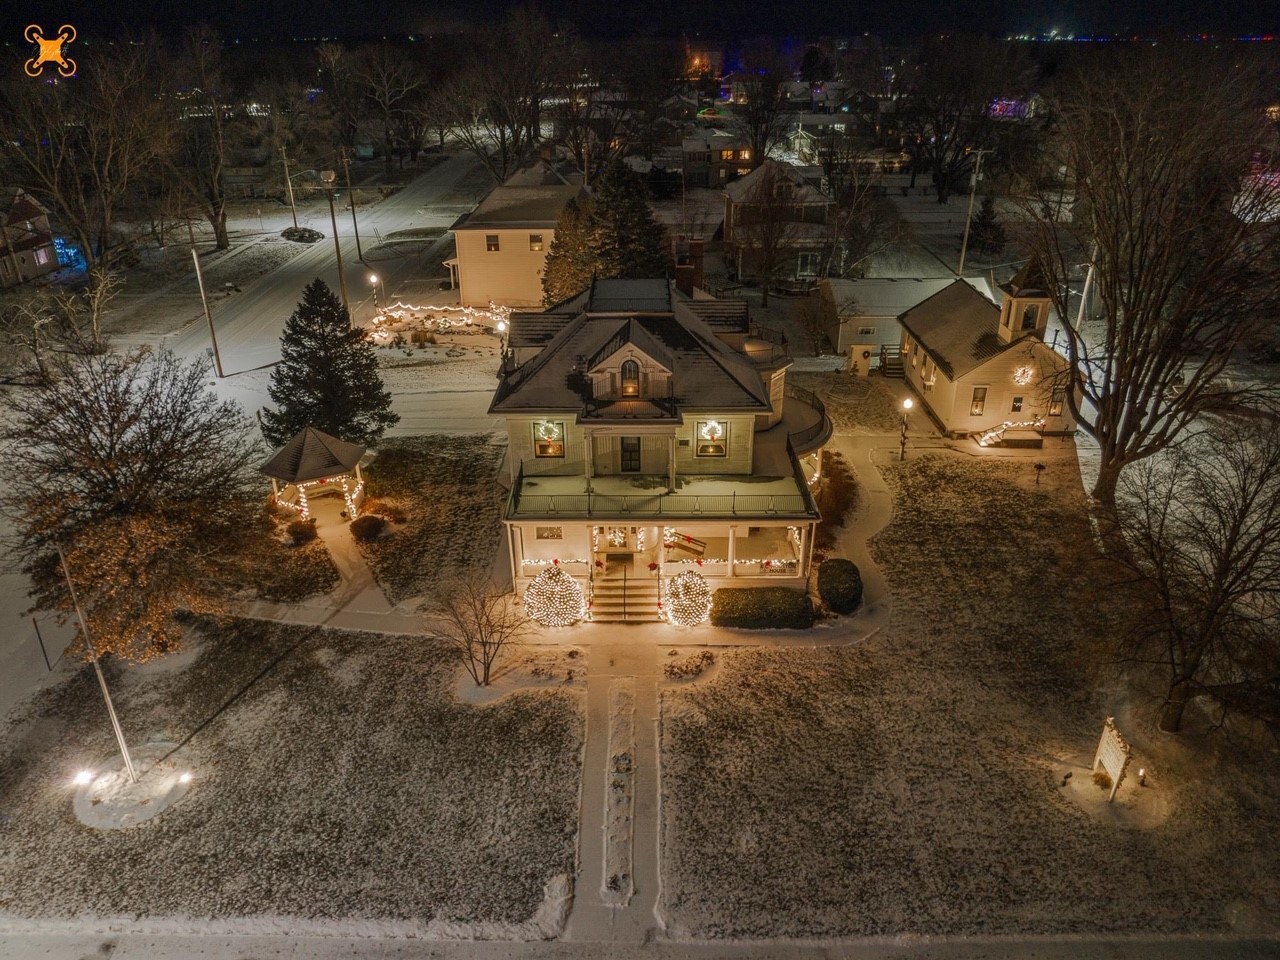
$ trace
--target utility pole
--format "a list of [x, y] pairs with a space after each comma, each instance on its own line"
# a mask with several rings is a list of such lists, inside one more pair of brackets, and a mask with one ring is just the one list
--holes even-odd
[[125, 739], [112, 703], [107, 685], [99, 663], [69, 571], [64, 553], [60, 544], [55, 544], [56, 549], [90, 658], [103, 694], [112, 727], [122, 754], [123, 761], [131, 783], [137, 783], [137, 776], [127, 746]]
[[957, 273], [957, 277], [962, 277], [965, 262], [976, 193], [976, 186], [981, 177], [983, 157], [989, 150], [979, 149], [976, 153], [976, 161], [974, 169], [971, 175], [971, 189]]
[[202, 273], [197, 252], [193, 247], [192, 254], [204, 311], [208, 325], [212, 346], [217, 378], [223, 378], [224, 375], [214, 326], [203, 282]]
[[344, 148], [341, 152], [341, 161], [344, 168], [349, 197], [349, 202], [353, 223], [353, 230], [357, 247], [358, 259], [361, 263], [365, 262], [362, 251], [358, 230], [354, 197], [354, 193], [350, 176], [349, 158]]
[[280, 150], [282, 157], [287, 188], [292, 214], [294, 228], [297, 229], [298, 225], [295, 199], [287, 161], [286, 149], [282, 146]]
[[331, 215], [331, 220], [342, 303], [350, 321], [351, 315], [338, 233], [334, 203], [334, 184], [336, 180], [336, 173], [331, 170], [324, 170], [320, 175], [325, 188]]

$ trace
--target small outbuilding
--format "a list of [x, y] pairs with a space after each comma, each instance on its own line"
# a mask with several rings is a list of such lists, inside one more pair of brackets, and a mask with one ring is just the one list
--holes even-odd
[[303, 519], [310, 516], [309, 499], [326, 494], [342, 494], [346, 503], [348, 517], [353, 520], [363, 499], [364, 484], [359, 463], [368, 448], [335, 438], [311, 426], [307, 426], [258, 469], [272, 479], [273, 500], [278, 504], [297, 511]]

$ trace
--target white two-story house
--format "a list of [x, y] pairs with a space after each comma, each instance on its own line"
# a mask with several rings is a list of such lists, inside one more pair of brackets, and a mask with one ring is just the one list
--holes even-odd
[[700, 573], [712, 588], [768, 583], [802, 588], [807, 584], [818, 512], [810, 491], [831, 426], [818, 398], [784, 384], [790, 361], [781, 338], [751, 324], [745, 301], [697, 300], [684, 296], [668, 280], [597, 280], [588, 291], [546, 312], [511, 316], [510, 353], [489, 411], [506, 419], [512, 487], [504, 516], [516, 589], [520, 595], [547, 564], [557, 564], [581, 583], [595, 620], [656, 620], [662, 581], [688, 569]]

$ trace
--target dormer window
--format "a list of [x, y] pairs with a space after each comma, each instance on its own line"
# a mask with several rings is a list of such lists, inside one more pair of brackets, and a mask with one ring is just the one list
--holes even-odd
[[638, 363], [631, 358], [622, 363], [620, 371], [621, 392], [624, 397], [638, 397], [640, 392], [640, 368]]

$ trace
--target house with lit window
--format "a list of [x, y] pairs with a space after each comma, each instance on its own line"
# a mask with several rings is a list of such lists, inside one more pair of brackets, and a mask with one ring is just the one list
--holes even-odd
[[1038, 267], [1031, 262], [1000, 288], [1000, 302], [993, 302], [968, 282], [956, 279], [897, 318], [902, 329], [900, 346], [903, 375], [922, 401], [924, 409], [948, 437], [974, 437], [983, 445], [1040, 446], [1045, 435], [1074, 434], [1076, 427], [1065, 402], [1068, 361], [1043, 341], [1051, 309], [1050, 293]]
[[689, 298], [666, 280], [598, 280], [580, 295], [543, 313], [512, 314], [509, 356], [489, 412], [505, 419], [509, 439], [510, 493], [503, 516], [516, 591], [521, 594], [548, 565], [556, 565], [579, 581], [595, 620], [657, 620], [664, 583], [680, 572], [695, 571], [712, 586], [807, 585], [818, 514], [810, 489], [818, 481], [821, 449], [831, 435], [831, 424], [817, 396], [785, 384], [790, 361], [784, 338], [751, 322], [747, 302]]
[[25, 191], [18, 189], [3, 194], [6, 199], [0, 207], [3, 211], [0, 215], [0, 289], [9, 288], [55, 271], [60, 265], [55, 250], [48, 211]]
[[711, 188], [720, 187], [750, 173], [754, 166], [753, 158], [749, 143], [741, 136], [725, 131], [712, 129], [682, 140], [682, 152], [685, 187]]
[[580, 200], [586, 195], [581, 183], [567, 182], [547, 163], [540, 163], [532, 169], [521, 171], [491, 190], [472, 211], [452, 226], [456, 249], [454, 257], [445, 261], [463, 306], [485, 308], [491, 303], [507, 306], [534, 306], [543, 303], [542, 276], [560, 215], [571, 200]]

